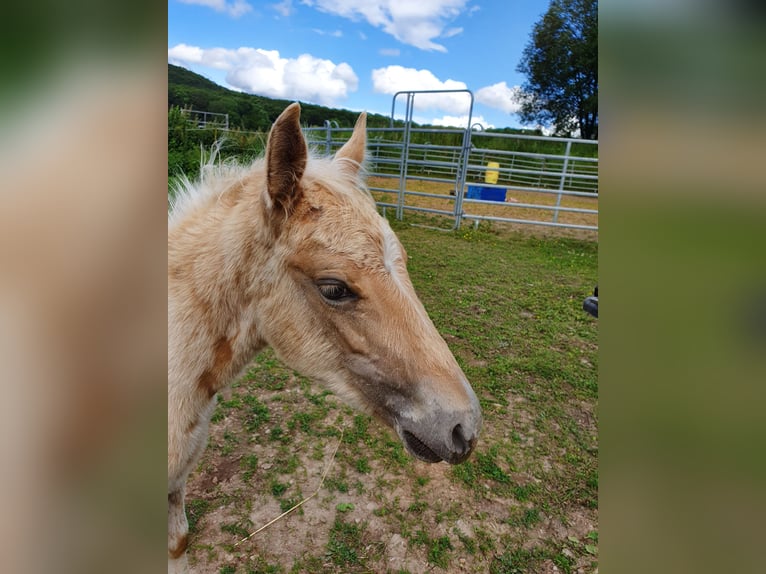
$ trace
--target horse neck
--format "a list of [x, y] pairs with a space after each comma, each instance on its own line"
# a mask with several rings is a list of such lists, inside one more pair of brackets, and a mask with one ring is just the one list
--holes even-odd
[[[262, 295], [259, 291], [262, 282], [258, 278], [266, 269], [270, 254], [267, 245], [267, 232], [261, 203], [262, 175], [257, 173], [243, 176], [230, 184], [221, 193], [212, 193], [175, 222], [169, 233], [169, 281], [174, 284], [178, 304], [197, 306], [193, 312], [206, 322], [205, 329], [220, 336], [229, 336], [232, 331], [255, 330], [255, 325], [248, 324], [247, 316], [253, 314], [253, 308]], [[254, 332], [249, 336], [257, 345], [258, 333]]]

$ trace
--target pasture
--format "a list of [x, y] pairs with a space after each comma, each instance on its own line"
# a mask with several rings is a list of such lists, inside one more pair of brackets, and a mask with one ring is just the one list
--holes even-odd
[[[446, 233], [390, 221], [408, 252], [410, 277], [429, 314], [468, 377], [481, 402], [485, 423], [476, 451], [466, 463], [456, 466], [422, 463], [407, 455], [396, 435], [371, 418], [351, 410], [330, 393], [282, 366], [270, 350], [256, 357], [242, 378], [221, 394], [212, 422], [209, 446], [189, 481], [186, 499], [190, 525], [189, 559], [197, 572], [206, 573], [392, 572], [573, 573], [595, 571], [598, 556], [597, 321], [582, 311], [582, 301], [597, 283], [597, 243], [586, 240], [498, 231], [487, 225]], [[318, 493], [301, 507], [244, 542], [239, 541], [318, 489]], [[424, 220], [408, 213], [406, 222]]]

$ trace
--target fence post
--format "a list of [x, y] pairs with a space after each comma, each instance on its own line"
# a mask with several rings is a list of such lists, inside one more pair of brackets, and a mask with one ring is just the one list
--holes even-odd
[[400, 184], [397, 202], [397, 209], [396, 216], [397, 220], [402, 220], [404, 210], [408, 161], [411, 132], [411, 127], [413, 108], [414, 93], [407, 91], [407, 100], [403, 133], [402, 150], [400, 170]]
[[330, 156], [332, 149], [332, 139], [331, 124], [330, 120], [325, 120], [324, 124], [326, 131], [325, 142], [326, 154]]
[[565, 154], [559, 186], [559, 192], [557, 196], [556, 207], [554, 211], [553, 218], [554, 223], [558, 223], [559, 208], [561, 203], [562, 195], [565, 185], [567, 170], [568, 167], [572, 141], [568, 140], [566, 147]]
[[461, 163], [458, 164], [458, 171], [456, 180], [455, 199], [455, 211], [454, 209], [455, 221], [454, 228], [459, 229], [462, 223], [463, 209], [463, 203], [466, 179], [467, 179], [467, 170], [470, 158], [472, 129], [470, 125], [464, 132], [463, 137], [461, 159]]

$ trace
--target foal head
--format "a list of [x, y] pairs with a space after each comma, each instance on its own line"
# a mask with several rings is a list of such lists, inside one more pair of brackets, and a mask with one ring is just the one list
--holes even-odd
[[407, 254], [385, 219], [379, 215], [360, 174], [366, 146], [366, 115], [360, 115], [351, 138], [331, 160], [310, 157], [299, 125], [300, 107], [294, 103], [283, 112], [272, 128], [266, 151], [266, 187], [262, 203], [272, 245], [264, 275], [268, 291], [260, 306], [262, 335], [284, 362], [296, 370], [329, 386], [347, 401], [371, 413], [392, 427], [412, 454], [424, 461], [458, 463], [466, 459], [476, 444], [482, 420], [478, 401], [458, 363], [433, 325], [412, 286], [406, 268]]

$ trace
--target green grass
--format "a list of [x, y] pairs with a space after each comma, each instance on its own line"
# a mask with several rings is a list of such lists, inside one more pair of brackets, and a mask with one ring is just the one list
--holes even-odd
[[[386, 566], [386, 546], [394, 533], [405, 539], [408, 550], [435, 572], [461, 571], [457, 560], [466, 559], [471, 570], [497, 574], [545, 571], [555, 565], [559, 572], [592, 571], [598, 566], [598, 378], [598, 322], [582, 311], [582, 302], [597, 282], [597, 244], [589, 241], [496, 234], [485, 225], [456, 232], [440, 232], [391, 221], [407, 251], [411, 279], [432, 320], [452, 350], [480, 400], [485, 421], [475, 454], [463, 464], [444, 468], [445, 478], [437, 477], [407, 454], [396, 436], [371, 417], [348, 408], [326, 390], [287, 370], [268, 349], [256, 357], [244, 376], [220, 400], [212, 421], [214, 436], [197, 472], [207, 491], [186, 500], [191, 532], [201, 536], [209, 521], [200, 519], [214, 510], [225, 513], [226, 542], [214, 552], [192, 542], [192, 553], [222, 557], [227, 554], [225, 544], [262, 524], [250, 524], [250, 513], [264, 505], [284, 510], [315, 490], [323, 468], [344, 430], [334, 462], [315, 501], [323, 508], [327, 518], [318, 522], [315, 514], [295, 512], [284, 520], [296, 521], [311, 518], [312, 538], [322, 542], [287, 560], [278, 554], [279, 538], [271, 539], [268, 529], [237, 557], [236, 572], [360, 572], [405, 570], [404, 566]], [[560, 529], [574, 523], [572, 513], [585, 515], [593, 530], [561, 536]], [[211, 479], [229, 458], [237, 467], [214, 484]], [[472, 525], [470, 534], [455, 525], [460, 519]], [[232, 562], [213, 562], [215, 570], [230, 567]], [[529, 532], [534, 528], [536, 543], [529, 546]], [[432, 223], [424, 218], [409, 218], [409, 222]]]
[[362, 534], [364, 530], [364, 526], [348, 523], [337, 518], [330, 533], [330, 538], [327, 545], [327, 555], [335, 565], [348, 567], [361, 564], [361, 559], [363, 552]]
[[197, 531], [198, 523], [201, 518], [207, 511], [210, 507], [210, 503], [208, 500], [196, 498], [187, 498], [185, 505], [190, 534], [195, 534]]
[[428, 562], [442, 568], [447, 568], [449, 561], [448, 557], [449, 551], [454, 549], [448, 536], [444, 536], [431, 540], [428, 552]]
[[528, 528], [538, 523], [541, 519], [539, 509], [532, 507], [534, 508], [527, 508], [517, 516], [513, 517], [508, 520], [509, 524], [516, 526], [523, 526]]

